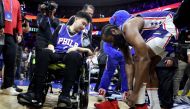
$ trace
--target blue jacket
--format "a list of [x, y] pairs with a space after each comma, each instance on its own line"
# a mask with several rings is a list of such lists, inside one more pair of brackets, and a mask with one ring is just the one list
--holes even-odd
[[124, 57], [121, 51], [118, 50], [112, 46], [112, 44], [105, 42], [104, 41], [103, 46], [104, 52], [110, 57], [115, 59], [119, 61], [120, 60]]

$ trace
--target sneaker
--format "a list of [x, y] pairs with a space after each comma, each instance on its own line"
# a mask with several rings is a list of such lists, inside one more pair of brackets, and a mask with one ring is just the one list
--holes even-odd
[[77, 93], [73, 93], [71, 97], [71, 99], [77, 99]]
[[183, 104], [183, 101], [182, 101], [180, 96], [176, 96], [174, 99], [174, 103], [179, 104]]
[[125, 101], [126, 101], [128, 96], [128, 92], [125, 91], [122, 95], [122, 100]]
[[60, 94], [58, 100], [58, 102], [57, 107], [60, 108], [72, 108], [72, 103], [69, 97], [65, 96], [62, 94]]
[[8, 87], [10, 88], [2, 89], [2, 93], [8, 95], [16, 96], [20, 93], [16, 91], [15, 88], [11, 87]]
[[14, 87], [17, 92], [22, 92], [24, 90], [20, 88], [16, 85], [13, 85], [13, 89]]
[[40, 101], [35, 99], [34, 94], [35, 93], [22, 93], [17, 96], [18, 103], [25, 105], [28, 105], [36, 107], [42, 107], [43, 105], [44, 104]]
[[98, 92], [99, 92], [98, 99], [98, 101], [104, 101], [105, 100], [106, 90], [102, 88], [100, 88]]
[[186, 96], [181, 96], [181, 100], [186, 103], [189, 104], [190, 104], [190, 101], [188, 97]]

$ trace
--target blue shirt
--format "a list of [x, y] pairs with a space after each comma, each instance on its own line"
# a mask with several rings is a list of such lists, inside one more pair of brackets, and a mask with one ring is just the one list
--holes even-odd
[[83, 32], [81, 31], [73, 35], [70, 35], [69, 30], [68, 32], [68, 27], [67, 25], [63, 25], [60, 30], [58, 36], [56, 45], [55, 50], [55, 52], [60, 53], [66, 53], [69, 48], [76, 47], [82, 47], [82, 38]]

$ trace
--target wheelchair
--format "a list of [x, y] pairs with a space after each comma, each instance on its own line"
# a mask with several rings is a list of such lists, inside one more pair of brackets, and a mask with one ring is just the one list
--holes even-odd
[[[83, 59], [82, 63], [83, 62], [81, 67], [79, 71], [80, 75], [79, 76], [79, 80], [76, 80], [75, 84], [77, 84], [73, 87], [77, 87], [77, 91], [76, 92], [72, 91], [74, 92], [71, 92], [76, 94], [76, 97], [74, 98], [74, 102], [72, 102], [72, 109], [87, 109], [89, 100], [89, 91], [90, 79], [90, 75], [88, 70], [88, 66], [86, 62], [87, 53], [82, 53], [82, 57]], [[64, 74], [64, 70], [66, 67], [66, 65], [62, 63], [59, 62], [55, 64], [50, 64], [48, 67], [48, 75], [46, 79], [47, 80], [47, 84], [46, 93], [47, 93], [49, 88], [51, 88], [51, 93], [52, 91], [52, 86], [51, 81], [55, 80], [59, 80], [63, 77], [64, 80], [63, 74], [62, 76], [63, 72]]]
[[[89, 72], [87, 68], [88, 68], [86, 61], [87, 53], [82, 53], [82, 65], [79, 70], [79, 79], [74, 83], [76, 83], [75, 87], [77, 87], [77, 91], [75, 93], [74, 91], [72, 92], [76, 94], [76, 97], [73, 99], [71, 99], [72, 103], [72, 105], [71, 109], [87, 109], [88, 105], [89, 97], [88, 98], [89, 92], [89, 87], [90, 81]], [[44, 95], [47, 95], [48, 92], [51, 87], [51, 91], [53, 94], [52, 87], [52, 81], [58, 81], [64, 79], [64, 75], [65, 69], [67, 66], [64, 64], [60, 62], [57, 63], [48, 65], [48, 69], [47, 76], [44, 78], [46, 79], [45, 88], [43, 94], [44, 92]], [[22, 101], [18, 96], [17, 98], [19, 103], [25, 105], [26, 103], [22, 102]], [[46, 96], [44, 96], [43, 101], [44, 103], [45, 101]], [[28, 103], [26, 104], [30, 105], [30, 103]], [[54, 107], [57, 108], [59, 107]]]

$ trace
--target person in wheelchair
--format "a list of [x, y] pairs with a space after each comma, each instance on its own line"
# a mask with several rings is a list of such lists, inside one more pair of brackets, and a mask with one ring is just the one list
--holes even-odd
[[57, 28], [53, 36], [55, 38], [49, 44], [47, 48], [43, 49], [41, 53], [38, 58], [42, 60], [37, 63], [36, 64], [36, 68], [35, 70], [33, 79], [29, 86], [30, 87], [31, 86], [32, 87], [32, 91], [31, 91], [17, 95], [18, 103], [31, 105], [37, 107], [41, 107], [45, 101], [45, 99], [47, 92], [45, 90], [47, 86], [47, 80], [46, 80], [48, 73], [48, 65], [55, 63], [60, 62], [64, 63], [66, 67], [65, 67], [63, 75], [62, 88], [63, 86], [62, 91], [58, 98], [58, 107], [71, 107], [72, 105], [70, 98], [70, 91], [76, 79], [77, 74], [82, 64], [82, 58], [81, 53], [86, 52], [89, 54], [87, 55], [93, 55], [92, 51], [88, 48], [84, 48], [83, 45], [84, 45], [82, 40], [84, 39], [82, 30], [84, 29], [89, 22], [91, 22], [91, 18], [88, 13], [79, 11], [80, 12], [77, 12], [75, 20], [73, 24], [69, 26], [70, 25], [62, 25]]

